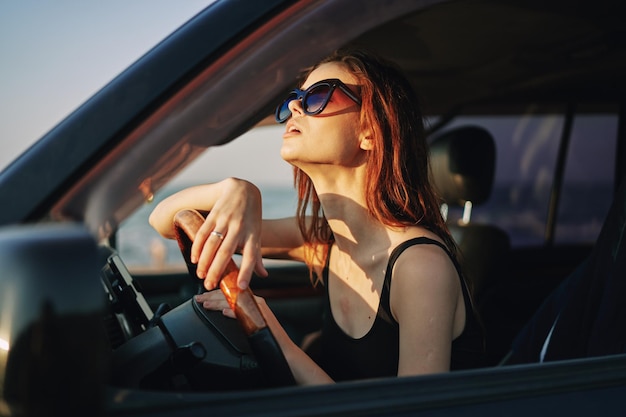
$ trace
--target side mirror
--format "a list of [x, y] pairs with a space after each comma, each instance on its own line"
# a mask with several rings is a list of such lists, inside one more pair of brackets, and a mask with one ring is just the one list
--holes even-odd
[[97, 249], [94, 239], [81, 225], [29, 225], [0, 228], [0, 414], [23, 415], [103, 415], [108, 352], [106, 335], [103, 327], [104, 293], [100, 282]]

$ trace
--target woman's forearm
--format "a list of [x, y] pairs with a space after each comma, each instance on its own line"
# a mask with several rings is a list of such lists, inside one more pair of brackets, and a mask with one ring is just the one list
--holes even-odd
[[190, 187], [180, 191], [166, 198], [157, 205], [149, 216], [149, 222], [152, 227], [163, 236], [170, 239], [175, 237], [173, 223], [174, 215], [179, 211], [183, 209], [193, 209], [210, 211], [221, 193], [223, 183], [221, 183], [207, 184]]
[[271, 331], [284, 354], [296, 382], [300, 385], [316, 385], [332, 383], [334, 382], [326, 372], [320, 367], [298, 346], [294, 343], [280, 324], [263, 299], [257, 297], [257, 301], [264, 317]]

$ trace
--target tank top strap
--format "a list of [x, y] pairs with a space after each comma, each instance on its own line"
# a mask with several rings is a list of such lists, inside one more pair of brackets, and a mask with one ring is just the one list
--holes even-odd
[[410, 239], [401, 243], [393, 249], [388, 262], [383, 287], [383, 297], [381, 297], [381, 303], [379, 308], [379, 312], [382, 313], [383, 317], [387, 316], [391, 317], [390, 310], [390, 295], [391, 278], [394, 265], [400, 255], [409, 247], [421, 244], [433, 244], [441, 248], [447, 255], [453, 263], [461, 282], [463, 295], [466, 302], [471, 302], [469, 295], [469, 291], [464, 280], [460, 266], [455, 258], [447, 247], [442, 243], [436, 240], [423, 236]]
[[410, 239], [401, 243], [393, 250], [391, 254], [388, 262], [388, 266], [385, 279], [390, 278], [393, 267], [398, 257], [409, 247], [420, 244], [433, 244], [440, 247], [448, 256], [452, 261], [458, 272], [459, 266], [456, 259], [445, 245], [438, 241], [424, 236]]
[[[400, 255], [409, 247], [421, 244], [433, 244], [441, 248], [451, 260], [454, 265], [462, 285], [462, 291], [466, 302], [471, 303], [471, 298], [465, 280], [462, 275], [462, 271], [457, 260], [446, 246], [442, 243], [436, 240], [423, 236], [409, 239], [401, 243], [393, 249], [388, 261], [386, 270], [378, 313], [385, 321], [394, 322], [390, 313], [390, 295], [391, 278], [394, 265]], [[326, 293], [328, 296], [328, 277], [331, 245], [329, 248], [329, 253], [326, 259], [326, 264], [323, 271], [323, 281]], [[329, 301], [327, 296], [327, 303]]]

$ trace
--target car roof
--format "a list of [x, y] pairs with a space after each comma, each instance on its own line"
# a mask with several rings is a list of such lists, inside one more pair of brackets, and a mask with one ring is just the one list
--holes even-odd
[[[484, 0], [466, 1], [402, 1], [392, 2], [336, 0], [274, 1], [252, 2], [243, 11], [236, 2], [217, 1], [149, 52], [28, 150], [23, 156], [0, 174], [0, 192], [9, 202], [0, 213], [0, 224], [57, 219], [84, 222], [100, 238], [107, 238], [127, 216], [143, 203], [150, 202], [155, 192], [207, 148], [228, 142], [257, 124], [266, 124], [275, 102], [291, 86], [300, 71], [334, 49], [349, 43], [365, 46], [396, 62], [406, 73], [421, 96], [426, 114], [443, 115], [471, 105], [485, 112], [500, 111], [499, 101], [513, 103], [528, 99], [554, 101], [620, 99], [625, 87], [622, 75], [626, 66], [626, 25], [623, 20], [625, 6], [620, 2], [602, 0], [597, 2]], [[358, 3], [359, 13], [354, 13], [354, 3]]]
[[623, 21], [625, 7], [623, 2], [603, 2], [597, 3], [554, 1], [480, 1], [448, 2], [417, 12], [380, 26], [362, 35], [356, 42], [373, 48], [401, 65], [417, 90], [428, 101], [426, 111], [433, 113], [445, 113], [455, 107], [483, 100], [523, 100], [527, 98], [561, 100], [584, 97], [602, 99], [622, 96], [625, 86], [623, 74], [626, 67], [626, 27]]

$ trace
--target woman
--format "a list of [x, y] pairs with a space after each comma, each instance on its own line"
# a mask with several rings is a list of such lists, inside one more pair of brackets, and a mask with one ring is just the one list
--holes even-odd
[[[263, 300], [259, 299], [261, 307], [298, 383], [313, 384], [351, 379], [426, 374], [479, 365], [482, 343], [480, 328], [474, 316], [468, 291], [456, 263], [456, 248], [440, 214], [438, 201], [429, 181], [428, 151], [415, 95], [407, 81], [395, 67], [363, 51], [346, 50], [337, 52], [308, 71], [300, 89], [295, 89], [276, 110], [276, 121], [286, 124], [280, 156], [294, 166], [299, 202], [297, 218], [275, 220], [261, 220], [261, 192], [249, 182], [233, 179], [183, 190], [163, 201], [152, 213], [149, 221], [164, 237], [173, 237], [172, 218], [179, 209], [190, 208], [210, 211], [193, 244], [192, 259], [207, 289], [215, 289], [226, 263], [235, 251], [243, 254], [238, 284], [245, 289], [254, 270], [260, 276], [267, 276], [261, 257], [285, 258], [306, 262], [314, 276], [325, 285], [328, 297], [326, 318], [319, 341], [320, 355], [315, 362], [289, 338]], [[222, 309], [226, 315], [233, 316], [220, 292], [211, 291], [196, 297], [207, 309]]]

